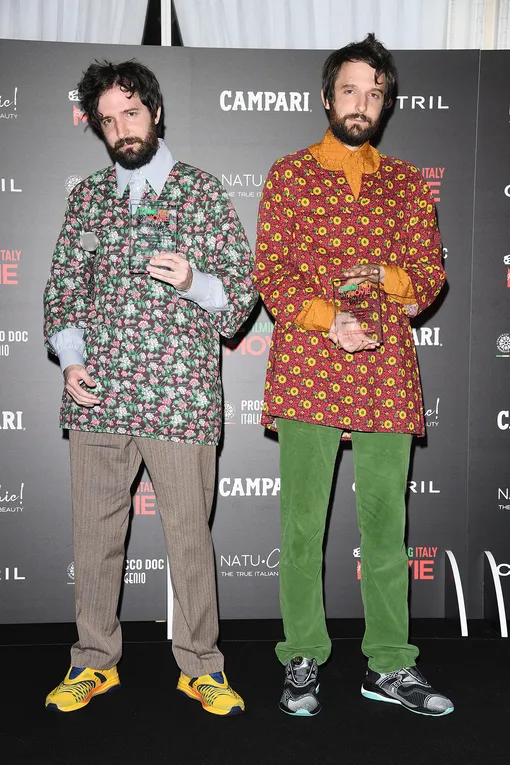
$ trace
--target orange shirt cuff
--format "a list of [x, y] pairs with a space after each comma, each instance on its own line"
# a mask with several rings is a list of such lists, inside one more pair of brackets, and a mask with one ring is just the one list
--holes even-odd
[[407, 305], [416, 303], [413, 287], [409, 275], [403, 269], [397, 266], [386, 266], [385, 264], [384, 269], [385, 274], [383, 288], [387, 295], [394, 299], [396, 302]]
[[307, 307], [302, 310], [294, 322], [305, 330], [315, 330], [328, 332], [335, 317], [335, 309], [333, 304], [321, 298], [314, 298]]

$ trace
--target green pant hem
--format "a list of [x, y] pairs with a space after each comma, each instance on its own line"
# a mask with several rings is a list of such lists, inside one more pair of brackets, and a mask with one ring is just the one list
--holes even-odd
[[379, 665], [380, 666], [375, 666], [370, 660], [368, 663], [368, 668], [373, 671], [379, 674], [386, 674], [397, 671], [401, 669], [417, 666], [415, 660], [410, 663], [403, 664], [402, 662], [394, 664], [388, 666], [383, 668]]
[[281, 651], [277, 645], [275, 649], [275, 652], [280, 663], [285, 666], [290, 661], [294, 658], [301, 656], [310, 659], [315, 659], [319, 666], [325, 663], [329, 659], [331, 652], [331, 648], [326, 655], [323, 653], [319, 653], [315, 650], [307, 649], [288, 651], [290, 650]]

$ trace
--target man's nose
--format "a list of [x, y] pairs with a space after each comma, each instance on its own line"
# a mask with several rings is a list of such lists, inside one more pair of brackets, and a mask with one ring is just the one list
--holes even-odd
[[363, 114], [366, 112], [367, 108], [367, 98], [366, 96], [362, 94], [358, 94], [357, 103], [356, 101], [356, 106], [358, 113]]
[[118, 140], [122, 140], [129, 136], [129, 126], [126, 120], [121, 117], [116, 123], [116, 127], [117, 137]]

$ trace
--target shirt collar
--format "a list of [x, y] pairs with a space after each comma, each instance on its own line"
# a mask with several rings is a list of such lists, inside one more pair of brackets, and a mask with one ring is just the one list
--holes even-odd
[[322, 141], [309, 147], [310, 152], [317, 160], [322, 167], [332, 170], [344, 169], [349, 166], [358, 165], [362, 173], [370, 174], [374, 173], [378, 170], [380, 163], [380, 153], [367, 141], [360, 147], [354, 150], [350, 149], [334, 137], [330, 129], [328, 129], [323, 137]]
[[147, 180], [157, 195], [160, 195], [166, 182], [167, 178], [175, 163], [175, 161], [169, 149], [162, 139], [158, 139], [159, 147], [156, 153], [150, 161], [138, 170], [129, 170], [122, 167], [117, 162], [115, 166], [118, 196], [123, 196], [126, 189], [135, 173]]

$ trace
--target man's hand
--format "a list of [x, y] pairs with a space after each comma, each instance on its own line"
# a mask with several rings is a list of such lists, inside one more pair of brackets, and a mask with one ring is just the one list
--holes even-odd
[[92, 388], [97, 385], [87, 372], [84, 366], [77, 364], [72, 364], [64, 369], [65, 387], [66, 391], [70, 394], [74, 401], [81, 406], [92, 407], [100, 403], [99, 398], [93, 394], [86, 391], [82, 386], [82, 384]]
[[148, 268], [150, 275], [154, 278], [172, 285], [177, 289], [182, 291], [186, 291], [190, 289], [193, 279], [193, 273], [188, 261], [177, 253], [168, 253], [164, 252], [159, 255], [151, 258]]
[[352, 353], [363, 350], [369, 350], [376, 349], [379, 345], [364, 333], [355, 317], [347, 312], [340, 312], [336, 316], [331, 325], [328, 337], [337, 347], [341, 347], [347, 352]]
[[342, 273], [342, 279], [348, 280], [347, 284], [359, 284], [368, 279], [369, 280], [375, 283], [379, 282], [383, 285], [385, 275], [384, 266], [372, 263], [367, 263], [369, 264], [358, 265], [346, 270]]

